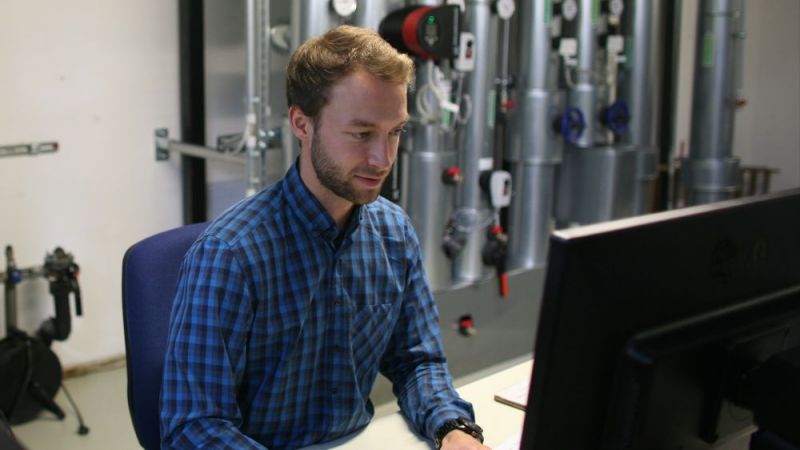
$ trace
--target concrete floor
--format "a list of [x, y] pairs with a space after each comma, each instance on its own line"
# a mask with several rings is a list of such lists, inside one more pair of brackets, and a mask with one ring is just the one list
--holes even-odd
[[38, 419], [12, 428], [17, 438], [29, 450], [69, 450], [73, 449], [94, 450], [129, 450], [140, 449], [131, 424], [127, 403], [127, 380], [125, 367], [68, 379], [65, 384], [80, 410], [86, 424], [90, 429], [89, 435], [77, 435], [78, 420], [63, 391], [60, 391], [55, 400], [66, 414], [65, 420], [58, 420], [53, 414], [46, 412], [41, 413]]

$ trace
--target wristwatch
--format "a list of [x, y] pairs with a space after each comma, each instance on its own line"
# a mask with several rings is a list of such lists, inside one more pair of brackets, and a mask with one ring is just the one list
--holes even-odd
[[460, 418], [448, 420], [441, 425], [436, 431], [434, 435], [434, 443], [436, 450], [440, 449], [444, 438], [448, 433], [454, 430], [459, 430], [470, 435], [476, 439], [483, 443], [484, 439], [482, 433], [483, 432], [482, 428], [473, 422], [465, 418], [459, 417]]

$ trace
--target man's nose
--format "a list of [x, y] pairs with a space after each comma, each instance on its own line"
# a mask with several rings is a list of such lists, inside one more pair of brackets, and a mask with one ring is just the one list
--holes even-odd
[[393, 154], [395, 153], [394, 144], [389, 137], [383, 137], [385, 138], [376, 139], [370, 147], [368, 158], [368, 164], [373, 167], [383, 170], [388, 169], [393, 162]]

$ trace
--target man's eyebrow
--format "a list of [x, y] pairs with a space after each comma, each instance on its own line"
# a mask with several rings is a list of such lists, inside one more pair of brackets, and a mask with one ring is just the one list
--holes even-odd
[[[353, 119], [347, 123], [348, 126], [363, 127], [376, 127], [377, 125], [373, 122], [367, 120], [359, 119]], [[398, 125], [394, 128], [406, 126], [410, 119], [410, 116], [408, 116], [397, 124]]]
[[374, 127], [375, 125], [374, 123], [366, 120], [358, 119], [352, 119], [346, 124], [350, 126], [363, 127]]

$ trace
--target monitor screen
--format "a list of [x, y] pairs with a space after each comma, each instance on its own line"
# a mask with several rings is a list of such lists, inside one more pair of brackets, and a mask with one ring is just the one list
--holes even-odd
[[674, 449], [745, 448], [754, 429], [752, 385], [746, 382], [748, 375], [772, 358], [800, 345], [800, 189], [758, 197], [734, 200], [554, 232], [550, 244], [547, 273], [534, 352], [535, 361], [521, 449], [549, 450], [554, 449]]

